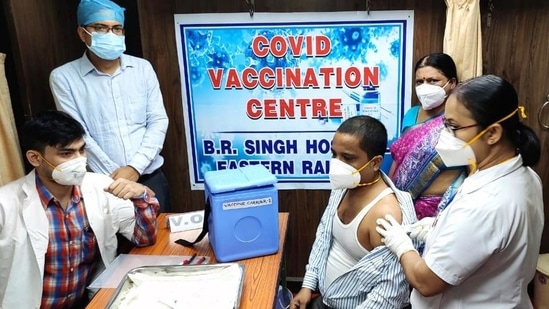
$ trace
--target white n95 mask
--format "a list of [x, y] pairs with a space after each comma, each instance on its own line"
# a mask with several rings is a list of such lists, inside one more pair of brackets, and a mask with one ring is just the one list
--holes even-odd
[[353, 167], [345, 163], [338, 159], [332, 158], [330, 162], [330, 167], [329, 176], [331, 187], [334, 189], [351, 189], [357, 187], [361, 179], [360, 172]]
[[333, 189], [352, 189], [358, 186], [368, 186], [376, 183], [380, 179], [381, 175], [380, 173], [377, 178], [370, 182], [366, 183], [360, 183], [361, 179], [360, 171], [367, 167], [373, 160], [375, 157], [371, 159], [360, 168], [358, 170], [351, 166], [345, 163], [338, 159], [332, 158], [330, 162], [330, 171], [329, 173], [330, 183]]
[[416, 87], [416, 94], [418, 98], [421, 103], [424, 110], [430, 110], [440, 106], [443, 102], [447, 95], [444, 88], [449, 82], [449, 81], [442, 87], [437, 85], [433, 85], [426, 83], [424, 83]]
[[461, 166], [476, 165], [476, 158], [474, 152], [469, 144], [454, 136], [448, 130], [444, 129], [441, 132], [439, 139], [435, 148], [437, 152], [440, 156], [444, 163], [448, 167]]
[[[80, 186], [82, 184], [84, 177], [86, 173], [86, 167], [87, 161], [86, 157], [82, 156], [65, 162], [54, 167], [53, 166], [52, 178], [54, 181], [62, 185], [76, 185]], [[50, 166], [52, 165], [46, 161]]]

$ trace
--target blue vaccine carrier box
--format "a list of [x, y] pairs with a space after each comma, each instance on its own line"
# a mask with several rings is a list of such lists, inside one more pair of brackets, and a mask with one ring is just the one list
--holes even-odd
[[278, 203], [278, 191], [275, 186], [277, 178], [261, 165], [252, 165], [235, 169], [211, 171], [205, 173], [205, 201], [210, 204], [211, 211], [208, 218], [208, 237], [217, 261], [226, 262], [272, 254], [277, 252], [279, 248]]

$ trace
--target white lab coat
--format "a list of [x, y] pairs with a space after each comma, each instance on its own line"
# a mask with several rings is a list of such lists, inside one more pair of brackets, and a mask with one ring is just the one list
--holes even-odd
[[522, 166], [523, 159], [519, 156], [485, 170], [477, 172], [467, 177], [454, 199], [440, 215], [427, 239], [423, 258], [430, 269], [451, 286], [439, 294], [431, 297], [424, 297], [415, 290], [411, 294], [412, 308], [442, 308], [446, 309], [461, 308], [473, 309], [494, 308], [532, 308], [527, 292], [527, 286], [535, 273], [544, 222], [544, 211], [541, 179], [532, 169]]
[[[41, 301], [45, 256], [48, 246], [48, 221], [37, 191], [35, 183], [35, 170], [27, 175], [0, 188], [0, 308], [8, 309], [15, 308], [39, 308]], [[131, 239], [135, 223], [134, 205], [131, 201], [118, 198], [102, 190], [114, 180], [104, 175], [92, 173], [87, 173], [81, 187], [82, 194], [89, 223], [95, 234], [103, 263], [107, 266], [114, 260], [117, 248], [117, 242], [116, 233], [119, 232], [127, 238]]]

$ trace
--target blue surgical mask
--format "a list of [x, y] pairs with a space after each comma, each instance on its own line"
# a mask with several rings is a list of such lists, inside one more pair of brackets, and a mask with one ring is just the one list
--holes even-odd
[[90, 33], [86, 31], [91, 37], [91, 46], [88, 46], [89, 50], [93, 52], [97, 56], [102, 59], [109, 60], [114, 60], [120, 57], [126, 48], [125, 43], [125, 36], [121, 35], [117, 35], [109, 31], [109, 32], [104, 34], [102, 33], [94, 32]]

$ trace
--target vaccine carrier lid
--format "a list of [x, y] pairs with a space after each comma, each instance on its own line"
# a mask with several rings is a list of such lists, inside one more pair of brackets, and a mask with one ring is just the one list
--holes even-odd
[[239, 190], [266, 186], [271, 185], [277, 182], [276, 176], [269, 172], [267, 168], [262, 165], [250, 165], [241, 168], [229, 170], [223, 170], [205, 173], [204, 178], [210, 192], [216, 194], [216, 193], [229, 192]]

